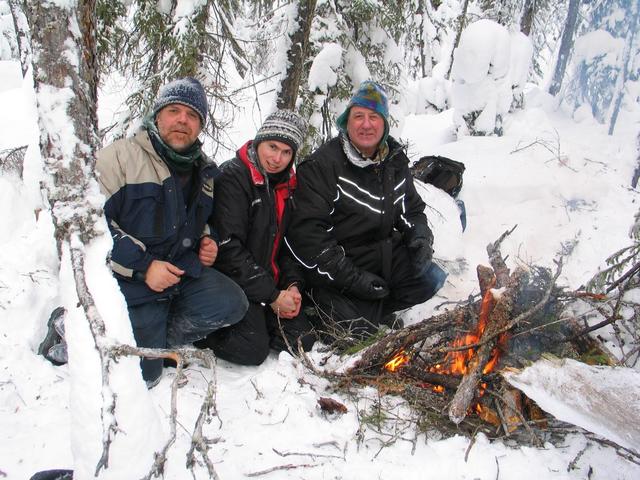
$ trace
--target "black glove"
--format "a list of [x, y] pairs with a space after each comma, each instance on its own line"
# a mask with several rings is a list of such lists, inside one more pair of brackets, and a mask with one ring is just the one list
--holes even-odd
[[360, 270], [354, 273], [353, 280], [347, 291], [357, 297], [368, 300], [378, 300], [386, 297], [389, 293], [388, 287], [384, 279], [374, 274], [364, 270]]
[[408, 248], [412, 256], [415, 267], [417, 271], [422, 272], [426, 270], [430, 265], [433, 254], [432, 244], [433, 240], [432, 238], [416, 237], [411, 240], [407, 245]]

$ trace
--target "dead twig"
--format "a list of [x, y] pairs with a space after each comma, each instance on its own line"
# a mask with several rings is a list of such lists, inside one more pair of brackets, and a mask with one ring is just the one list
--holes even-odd
[[274, 471], [289, 470], [300, 468], [312, 468], [320, 466], [315, 464], [299, 464], [297, 465], [291, 464], [276, 466], [263, 470], [255, 472], [245, 474], [245, 476], [250, 477], [256, 477], [268, 474], [274, 472]]
[[272, 449], [275, 453], [282, 457], [293, 456], [307, 456], [313, 459], [322, 457], [325, 458], [333, 458], [342, 459], [343, 457], [335, 455], [325, 454], [319, 454], [311, 452], [312, 453], [300, 452], [281, 452], [274, 448]]
[[[521, 412], [517, 409], [512, 409], [519, 419], [521, 423], [529, 433], [531, 437], [533, 444], [537, 446], [542, 446], [542, 442], [535, 433]], [[508, 406], [509, 404], [505, 398], [499, 393], [491, 389], [487, 389], [487, 394], [488, 393], [501, 401]]]
[[171, 386], [170, 434], [168, 440], [160, 451], [155, 453], [155, 459], [150, 471], [143, 479], [147, 480], [164, 475], [164, 467], [169, 450], [176, 440], [177, 414], [177, 391], [186, 379], [183, 369], [186, 362], [197, 362], [202, 363], [212, 371], [212, 377], [209, 382], [193, 432], [191, 446], [187, 454], [186, 467], [192, 470], [196, 463], [195, 456], [195, 450], [200, 454], [207, 468], [210, 478], [217, 480], [218, 476], [211, 461], [208, 457], [208, 441], [202, 433], [202, 427], [216, 410], [215, 403], [216, 380], [215, 371], [215, 358], [211, 351], [192, 348], [176, 349], [151, 349], [121, 344], [111, 347], [112, 354], [115, 360], [120, 356], [129, 355], [147, 358], [157, 358], [170, 359], [176, 362], [176, 374]]

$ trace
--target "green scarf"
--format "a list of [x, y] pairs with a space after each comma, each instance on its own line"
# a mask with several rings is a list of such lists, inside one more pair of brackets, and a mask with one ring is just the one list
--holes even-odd
[[202, 152], [201, 148], [202, 144], [198, 139], [185, 151], [181, 152], [177, 152], [163, 141], [159, 133], [153, 117], [151, 114], [144, 119], [143, 124], [149, 135], [152, 145], [160, 157], [168, 164], [170, 168], [179, 173], [189, 173], [197, 162], [202, 156]]

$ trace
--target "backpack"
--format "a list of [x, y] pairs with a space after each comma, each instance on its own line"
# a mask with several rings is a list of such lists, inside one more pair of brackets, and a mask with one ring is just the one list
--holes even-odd
[[411, 173], [413, 177], [425, 183], [429, 183], [443, 190], [455, 198], [459, 193], [463, 185], [463, 174], [465, 167], [464, 163], [440, 156], [423, 156], [410, 168]]

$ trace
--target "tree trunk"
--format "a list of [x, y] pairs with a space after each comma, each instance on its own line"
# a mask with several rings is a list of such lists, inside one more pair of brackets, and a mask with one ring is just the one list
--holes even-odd
[[31, 49], [29, 43], [29, 37], [27, 20], [23, 8], [23, 4], [18, 0], [9, 0], [9, 5], [11, 13], [19, 51], [22, 74], [24, 79], [32, 61], [31, 56]]
[[449, 79], [451, 72], [455, 50], [458, 46], [460, 41], [461, 35], [466, 25], [466, 16], [468, 8], [469, 0], [464, 0], [462, 12], [458, 19], [458, 27], [453, 47], [451, 53], [450, 57], [448, 71], [447, 69], [446, 79]]
[[537, 0], [525, 0], [523, 8], [522, 15], [520, 21], [520, 30], [524, 35], [530, 36], [533, 26], [533, 22], [537, 5]]
[[421, 78], [426, 78], [429, 69], [430, 74], [431, 67], [431, 63], [428, 70], [426, 67], [426, 56], [424, 51], [426, 46], [424, 29], [426, 10], [425, 0], [419, 0], [416, 12], [417, 15], [420, 15], [420, 20], [418, 38], [418, 44], [420, 61], [421, 73]]
[[577, 29], [580, 0], [570, 0], [567, 16], [562, 36], [559, 50], [552, 81], [549, 87], [549, 93], [554, 96], [560, 91], [568, 62], [573, 46], [575, 30]]
[[619, 113], [625, 93], [625, 88], [629, 73], [629, 68], [633, 61], [633, 47], [636, 33], [638, 28], [640, 15], [640, 9], [636, 3], [629, 7], [634, 10], [632, 17], [634, 19], [629, 22], [629, 29], [626, 34], [626, 38], [625, 47], [623, 52], [622, 65], [616, 83], [616, 94], [614, 94], [615, 100], [611, 110], [610, 120], [609, 135], [613, 134]]
[[[59, 257], [61, 262], [60, 282], [62, 291], [69, 281], [75, 284], [75, 295], [66, 291], [61, 293], [67, 311], [79, 316], [78, 308], [70, 302], [78, 301], [87, 320], [94, 342], [93, 349], [98, 352], [102, 377], [101, 381], [103, 394], [100, 414], [102, 430], [103, 451], [95, 475], [107, 465], [110, 442], [118, 427], [114, 416], [116, 397], [108, 386], [108, 359], [103, 350], [105, 325], [96, 307], [86, 281], [85, 270], [85, 245], [103, 232], [104, 228], [96, 228], [102, 209], [97, 183], [92, 174], [98, 145], [96, 108], [98, 75], [96, 61], [95, 0], [80, 0], [76, 6], [62, 6], [53, 2], [29, 0], [27, 4], [29, 22], [33, 45], [33, 71], [40, 130], [40, 150], [49, 179], [44, 188], [50, 205]], [[71, 341], [80, 325], [72, 321], [66, 326], [71, 371], [78, 366], [72, 363], [72, 352], [76, 345]], [[92, 362], [96, 357], [82, 359], [77, 357], [73, 362]], [[84, 403], [90, 400], [73, 398], [71, 402]], [[100, 379], [79, 379], [80, 382], [96, 382]], [[72, 277], [62, 277], [66, 271], [72, 271]], [[80, 468], [80, 479], [87, 472]]]
[[637, 159], [637, 164], [633, 175], [631, 184], [632, 188], [636, 188], [640, 179], [640, 134], [639, 132], [636, 143], [637, 151], [636, 149]]
[[294, 110], [298, 94], [298, 91], [302, 77], [305, 62], [307, 59], [310, 29], [312, 20], [315, 14], [316, 0], [303, 0], [298, 3], [298, 27], [290, 36], [291, 43], [287, 53], [288, 65], [284, 76], [281, 82], [280, 89], [277, 100], [277, 108]]

